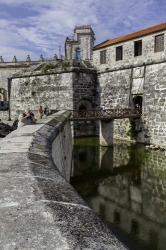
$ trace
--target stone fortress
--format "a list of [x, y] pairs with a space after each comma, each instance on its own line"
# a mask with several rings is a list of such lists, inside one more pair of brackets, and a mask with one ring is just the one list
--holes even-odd
[[[166, 149], [166, 49], [165, 44], [166, 22], [147, 29], [114, 39], [108, 40], [94, 47], [95, 36], [92, 28], [88, 26], [75, 27], [74, 37], [66, 39], [65, 47], [66, 59], [43, 60], [31, 62], [29, 56], [25, 62], [18, 62], [14, 56], [14, 62], [5, 63], [1, 57], [0, 68], [0, 99], [1, 108], [0, 115], [2, 120], [14, 120], [18, 112], [30, 109], [35, 112], [39, 105], [47, 106], [53, 111], [61, 110], [40, 120], [34, 125], [25, 126], [11, 133], [1, 140], [0, 151], [0, 166], [1, 204], [0, 208], [1, 242], [3, 249], [59, 249], [63, 250], [84, 249], [100, 249], [123, 250], [127, 249], [87, 205], [68, 182], [72, 171], [72, 135], [69, 110], [97, 110], [118, 109], [122, 110], [139, 108], [142, 113], [141, 117], [117, 119], [107, 121], [73, 121], [75, 135], [100, 135], [100, 145], [112, 145], [115, 139], [127, 140], [153, 144]], [[142, 176], [138, 171], [140, 178], [135, 178], [137, 174], [116, 179], [116, 190], [112, 187], [116, 194], [112, 193], [112, 198], [119, 201], [125, 207], [120, 210], [111, 203], [107, 202], [104, 212], [107, 218], [107, 210], [112, 206], [110, 217], [115, 219], [120, 218], [122, 225], [128, 220], [128, 232], [130, 225], [137, 228], [136, 220], [140, 221], [140, 228], [144, 227], [143, 239], [148, 240], [148, 232], [152, 227], [151, 236], [156, 243], [158, 239], [158, 234], [162, 229], [160, 248], [165, 245], [165, 231], [162, 227], [164, 210], [158, 208], [159, 202], [163, 202], [163, 208], [165, 208], [164, 177], [165, 152], [161, 152], [164, 157], [158, 160], [162, 163], [156, 166], [159, 150], [152, 157], [144, 167]], [[103, 191], [109, 189], [109, 179], [104, 184], [99, 186], [99, 196], [93, 201], [103, 207]], [[123, 157], [115, 144], [113, 148], [115, 157], [120, 161], [131, 161], [127, 149]], [[137, 215], [141, 213], [149, 218], [148, 224]], [[129, 205], [133, 216], [131, 222], [127, 213]], [[119, 190], [123, 188], [124, 196], [120, 196]], [[157, 219], [158, 224], [157, 228], [153, 222]], [[154, 170], [150, 172], [148, 163]], [[152, 189], [153, 197], [148, 196]], [[152, 176], [153, 184], [148, 176]], [[151, 206], [152, 212], [148, 213]], [[106, 198], [108, 201], [109, 193]]]
[[[138, 105], [142, 113], [141, 118], [137, 119], [131, 118], [119, 119], [108, 122], [101, 122], [101, 128], [106, 127], [106, 134], [111, 133], [113, 135], [108, 135], [106, 140], [101, 139], [101, 145], [112, 145], [114, 139], [133, 140], [143, 143], [153, 144], [165, 148], [166, 146], [166, 45], [166, 22], [158, 25], [136, 32], [106, 41], [94, 46], [95, 36], [91, 26], [76, 26], [74, 30], [74, 37], [66, 37], [65, 48], [65, 60], [59, 59], [48, 61], [32, 62], [29, 60], [22, 62], [5, 63], [1, 59], [0, 68], [0, 77], [1, 119], [14, 119], [17, 111], [22, 111], [27, 109], [36, 110], [39, 105], [48, 105], [51, 110], [60, 110], [64, 109], [75, 110], [122, 109], [134, 108]], [[98, 122], [85, 121], [75, 123], [75, 135], [97, 135], [99, 132]]]

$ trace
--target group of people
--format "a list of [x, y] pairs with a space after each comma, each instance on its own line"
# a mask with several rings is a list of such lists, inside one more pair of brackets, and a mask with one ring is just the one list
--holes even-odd
[[[27, 112], [23, 112], [19, 114], [18, 118], [14, 121], [13, 126], [14, 129], [19, 128], [26, 125], [31, 125], [36, 123], [37, 121], [37, 120], [34, 114], [31, 110], [27, 110]], [[41, 119], [44, 117], [42, 116], [48, 116], [49, 114], [49, 109], [47, 105], [43, 110], [43, 107], [41, 106], [39, 106], [38, 111], [38, 118]]]

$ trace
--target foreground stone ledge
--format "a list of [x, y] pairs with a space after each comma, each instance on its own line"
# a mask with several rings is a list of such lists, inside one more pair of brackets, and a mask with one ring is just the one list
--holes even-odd
[[[59, 112], [43, 120], [38, 124], [31, 126], [26, 126], [13, 132], [1, 141], [0, 150], [0, 243], [1, 249], [7, 250], [20, 249], [46, 249], [51, 250], [55, 249], [59, 250], [88, 249], [104, 249], [119, 250], [126, 249], [114, 236], [104, 224], [86, 204], [70, 184], [66, 181], [69, 170], [65, 169], [71, 164], [72, 150], [72, 141], [69, 120], [70, 112]], [[52, 152], [53, 148], [58, 151]]]

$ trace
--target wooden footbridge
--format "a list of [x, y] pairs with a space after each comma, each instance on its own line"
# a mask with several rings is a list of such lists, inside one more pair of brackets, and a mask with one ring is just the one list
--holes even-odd
[[130, 109], [132, 108], [124, 109], [120, 109], [116, 108], [117, 109], [94, 110], [71, 110], [71, 115], [70, 120], [73, 121], [92, 121], [99, 120], [108, 121], [116, 119], [131, 118], [140, 118], [141, 114], [140, 110], [136, 109]]

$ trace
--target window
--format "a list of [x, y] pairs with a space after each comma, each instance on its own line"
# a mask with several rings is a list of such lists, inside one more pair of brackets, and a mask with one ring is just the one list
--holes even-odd
[[138, 40], [140, 41], [135, 41], [134, 44], [134, 56], [141, 56], [142, 54], [142, 40]]
[[155, 52], [159, 52], [164, 50], [164, 34], [159, 35], [155, 36], [155, 46], [154, 50]]
[[81, 60], [81, 49], [80, 48], [76, 48], [75, 53], [75, 58], [77, 62], [80, 62]]
[[123, 60], [123, 47], [121, 46], [117, 47], [116, 48], [116, 61]]
[[102, 50], [104, 51], [100, 51], [100, 64], [106, 64], [106, 50]]

